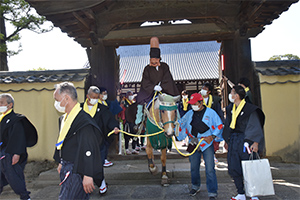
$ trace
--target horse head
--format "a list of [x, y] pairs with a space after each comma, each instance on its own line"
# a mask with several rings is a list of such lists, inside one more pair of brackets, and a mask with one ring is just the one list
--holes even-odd
[[176, 102], [180, 100], [180, 95], [174, 97], [166, 94], [159, 94], [159, 110], [161, 122], [165, 131], [165, 136], [169, 138], [173, 136], [174, 134], [174, 127], [175, 127], [174, 123], [178, 120], [177, 117], [178, 115], [177, 110], [177, 106]]

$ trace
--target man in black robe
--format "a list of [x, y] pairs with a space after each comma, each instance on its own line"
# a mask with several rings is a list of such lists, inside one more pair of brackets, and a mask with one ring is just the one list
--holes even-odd
[[[112, 130], [114, 130], [116, 135], [119, 132], [118, 123], [111, 112], [108, 107], [98, 102], [100, 92], [99, 88], [95, 86], [91, 86], [88, 90], [86, 97], [87, 97], [85, 102], [80, 105], [86, 113], [88, 113], [95, 121], [105, 136], [103, 143], [100, 147], [100, 149], [102, 161], [103, 166], [109, 166], [113, 165], [113, 163], [107, 161], [108, 147], [109, 145], [112, 141], [115, 135], [110, 135], [112, 136], [108, 137], [108, 133]], [[94, 180], [96, 184], [99, 188], [99, 192], [100, 194], [104, 194], [107, 190], [107, 186], [105, 181], [103, 177], [103, 180], [98, 179], [94, 179]]]
[[140, 90], [137, 97], [138, 109], [135, 124], [139, 124], [142, 119], [142, 112], [143, 104], [149, 102], [153, 97], [156, 91], [168, 94], [174, 96], [176, 96], [180, 94], [174, 81], [171, 73], [167, 64], [161, 61], [158, 37], [152, 37], [150, 41], [150, 64], [145, 67], [143, 73]]
[[61, 190], [59, 195], [59, 199], [89, 199], [89, 194], [95, 189], [93, 179], [103, 179], [103, 169], [101, 156], [99, 148], [103, 141], [103, 135], [100, 129], [96, 123], [91, 117], [91, 116], [82, 110], [79, 103], [77, 101], [77, 93], [73, 84], [68, 82], [57, 84], [54, 94], [55, 103], [54, 106], [59, 112], [66, 113], [60, 117], [60, 131], [55, 150], [54, 158], [59, 164], [57, 169], [60, 175], [61, 184]]
[[[250, 147], [249, 151], [258, 152], [262, 152], [264, 147], [264, 138], [263, 129], [264, 121], [265, 117], [261, 109], [254, 105], [245, 101], [245, 97], [246, 93], [242, 86], [237, 85], [232, 88], [230, 95], [232, 103], [226, 109], [226, 116], [225, 127], [223, 133], [223, 137], [226, 142], [225, 148], [227, 145], [228, 153], [228, 172], [233, 179], [237, 189], [238, 195], [232, 198], [232, 200], [246, 200], [244, 188], [243, 177], [241, 162], [243, 160], [249, 160], [249, 155], [247, 149], [246, 151], [248, 145]], [[252, 200], [259, 199], [256, 197], [251, 197]]]
[[16, 194], [20, 195], [20, 199], [30, 199], [29, 192], [26, 188], [24, 173], [23, 173], [27, 160], [28, 154], [25, 148], [34, 146], [37, 142], [37, 132], [35, 128], [29, 120], [23, 115], [17, 114], [13, 111], [14, 103], [13, 97], [10, 94], [6, 93], [0, 95], [0, 148], [1, 152], [0, 159], [0, 193], [1, 195], [4, 186], [9, 184]]

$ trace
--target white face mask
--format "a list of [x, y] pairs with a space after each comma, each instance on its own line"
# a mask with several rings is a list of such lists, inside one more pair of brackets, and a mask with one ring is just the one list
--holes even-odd
[[108, 96], [107, 94], [105, 95], [103, 95], [103, 101], [107, 100]]
[[61, 102], [57, 101], [55, 101], [54, 106], [58, 112], [65, 113], [65, 107], [60, 106]]
[[0, 113], [5, 113], [3, 112], [7, 111], [8, 107], [7, 109], [7, 106], [0, 106]]
[[188, 97], [188, 95], [183, 95], [182, 97], [183, 99], [187, 99]]
[[135, 98], [131, 95], [132, 96], [128, 96], [128, 99], [131, 101]]
[[199, 105], [191, 105], [192, 109], [195, 111], [197, 111], [201, 109], [197, 106]]
[[201, 89], [200, 93], [202, 94], [200, 95], [206, 96], [207, 94], [207, 90]]
[[89, 102], [90, 104], [95, 105], [98, 101], [98, 99], [90, 99]]
[[232, 98], [232, 94], [230, 93], [228, 97], [230, 102], [233, 103], [234, 103], [234, 99]]

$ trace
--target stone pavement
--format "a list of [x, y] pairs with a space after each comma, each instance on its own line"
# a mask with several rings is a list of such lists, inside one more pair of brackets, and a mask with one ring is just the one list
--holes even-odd
[[[150, 200], [157, 199], [207, 199], [207, 192], [205, 184], [205, 171], [203, 162], [200, 170], [202, 186], [201, 187], [201, 192], [194, 197], [190, 197], [188, 193], [190, 189], [190, 175], [188, 158], [177, 156], [167, 155], [170, 157], [167, 161], [167, 166], [168, 174], [171, 180], [170, 186], [164, 187], [160, 185], [160, 174], [153, 176], [148, 171], [145, 153], [140, 153], [144, 155], [115, 156], [113, 159], [114, 165], [105, 169], [105, 175], [108, 186], [108, 192], [101, 197], [96, 190], [91, 194], [91, 199], [112, 199], [121, 200], [134, 199]], [[300, 196], [300, 165], [296, 164], [289, 164], [277, 162], [271, 162], [272, 172], [276, 196], [261, 197], [260, 200], [298, 200]], [[38, 178], [27, 180], [27, 187], [31, 194], [31, 199], [43, 199], [50, 200], [57, 199], [59, 192], [59, 177], [55, 169], [41, 173]], [[216, 166], [216, 170], [218, 181], [218, 199], [225, 200], [229, 200], [232, 196], [236, 194], [236, 189], [227, 172], [227, 167], [226, 158], [219, 158], [219, 162]], [[0, 199], [18, 200], [18, 196], [14, 194], [10, 187], [6, 186], [3, 192], [0, 196]], [[161, 171], [160, 160], [156, 158], [155, 162]], [[159, 157], [157, 152], [155, 157]]]

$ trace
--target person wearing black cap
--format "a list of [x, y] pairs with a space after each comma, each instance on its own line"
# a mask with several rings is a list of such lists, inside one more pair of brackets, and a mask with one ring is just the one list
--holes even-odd
[[[239, 85], [243, 87], [246, 93], [245, 97], [245, 101], [249, 103], [253, 103], [253, 100], [251, 91], [249, 87], [250, 87], [250, 80], [245, 77], [243, 77], [239, 79], [238, 84]], [[236, 85], [225, 76], [223, 74], [223, 77], [224, 81], [228, 83], [228, 85], [232, 88]]]
[[161, 61], [160, 51], [159, 46], [159, 42], [157, 37], [152, 37], [150, 41], [150, 63], [144, 69], [141, 83], [141, 87], [137, 97], [138, 109], [135, 124], [141, 123], [142, 119], [142, 114], [143, 104], [149, 102], [153, 97], [155, 91], [162, 92], [170, 95], [175, 96], [180, 94], [174, 81], [171, 73], [167, 64]]
[[246, 93], [245, 98], [246, 102], [251, 103], [253, 102], [252, 94], [249, 88], [250, 84], [250, 83], [249, 79], [248, 79], [244, 77], [243, 77], [238, 81], [238, 85], [242, 86], [244, 89]]
[[[239, 85], [235, 85], [232, 89], [229, 95], [229, 100], [233, 103], [226, 107], [226, 117], [224, 130], [222, 135], [226, 143], [225, 148], [229, 149], [228, 150], [227, 158], [228, 162], [228, 171], [229, 175], [233, 178], [238, 194], [237, 196], [231, 198], [231, 200], [246, 200], [244, 188], [243, 177], [241, 162], [243, 160], [249, 160], [249, 154], [246, 150], [247, 147], [250, 147], [249, 151], [258, 152], [262, 152], [264, 148], [264, 140], [263, 127], [265, 118], [264, 114], [261, 109], [254, 105], [245, 101], [245, 95], [246, 93], [243, 87]], [[258, 197], [251, 197], [251, 200], [258, 200]]]

